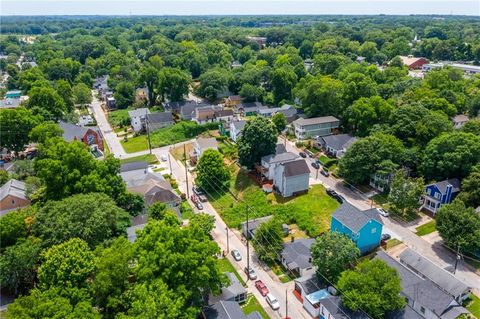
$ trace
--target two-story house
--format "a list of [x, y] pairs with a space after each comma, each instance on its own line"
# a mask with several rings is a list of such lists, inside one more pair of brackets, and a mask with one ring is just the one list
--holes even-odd
[[383, 223], [376, 209], [374, 208], [365, 211], [361, 211], [357, 208], [346, 201], [336, 210], [332, 216], [331, 225], [331, 231], [341, 233], [349, 237], [356, 245], [362, 254], [364, 254], [372, 250], [380, 245], [383, 226]]
[[230, 122], [230, 138], [236, 143], [237, 143], [245, 126], [247, 122], [248, 121], [242, 120], [238, 120], [240, 121], [234, 121]]
[[263, 175], [269, 180], [274, 180], [275, 171], [276, 167], [282, 164], [300, 159], [300, 155], [290, 152], [281, 151], [274, 154], [269, 155], [261, 157], [261, 165], [263, 169]]
[[218, 143], [216, 139], [212, 137], [213, 138], [208, 138], [200, 137], [196, 139], [196, 140], [193, 144], [193, 151], [190, 157], [190, 160], [194, 163], [196, 163], [201, 157], [204, 151], [208, 150], [206, 149], [211, 149], [218, 150]]
[[308, 191], [309, 186], [309, 182], [310, 170], [308, 165], [305, 159], [301, 158], [293, 161], [289, 161], [281, 163], [275, 166], [274, 171], [273, 183], [274, 189], [278, 192], [284, 197], [289, 197], [301, 193]]
[[339, 128], [340, 120], [332, 116], [324, 116], [326, 117], [306, 118], [300, 118], [292, 122], [294, 128], [294, 132], [297, 138], [301, 140], [304, 139], [313, 138], [319, 136], [324, 136], [332, 134]]
[[423, 197], [423, 203], [421, 208], [426, 210], [434, 215], [435, 215], [441, 206], [441, 205], [450, 203], [457, 196], [460, 191], [460, 181], [455, 178], [446, 180], [426, 185], [425, 188], [425, 193]]
[[145, 119], [148, 114], [150, 114], [150, 110], [147, 108], [139, 108], [134, 110], [128, 111], [128, 113], [130, 118], [130, 122], [132, 127], [135, 132], [139, 132], [143, 130], [144, 128], [145, 123]]
[[173, 125], [174, 123], [172, 112], [168, 111], [164, 112], [163, 112], [147, 114], [145, 124], [148, 124], [148, 127], [149, 131], [154, 131], [167, 126]]

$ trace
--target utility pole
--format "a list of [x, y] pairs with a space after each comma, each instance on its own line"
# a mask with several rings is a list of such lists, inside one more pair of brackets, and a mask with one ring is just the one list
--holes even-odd
[[226, 229], [227, 237], [227, 253], [229, 253], [229, 230], [227, 225]]
[[289, 319], [288, 314], [288, 288], [285, 289], [286, 304], [285, 302], [286, 312], [285, 319]]
[[457, 253], [456, 257], [454, 270], [453, 274], [455, 274], [457, 269], [458, 262], [461, 257], [460, 254], [460, 245], [458, 245], [457, 249]]
[[[248, 206], [246, 209], [246, 224], [247, 234], [246, 238], [247, 242], [247, 270], [251, 269], [250, 268], [250, 264], [249, 247], [249, 238], [248, 234], [249, 226], [249, 219]], [[249, 280], [249, 275], [247, 272], [247, 280]]]
[[285, 130], [284, 139], [284, 145], [286, 148], [287, 142], [287, 134]]
[[316, 170], [316, 179], [318, 179], [319, 169], [318, 167]]
[[189, 194], [188, 176], [187, 163], [186, 151], [186, 147], [185, 144], [183, 144], [184, 152], [184, 158], [185, 174], [186, 181], [187, 195], [187, 200], [190, 197]]
[[[172, 174], [172, 170], [171, 157], [170, 152], [167, 153], [168, 157], [170, 172], [170, 174]], [[170, 148], [171, 150], [171, 147]]]
[[148, 139], [149, 153], [152, 154], [151, 142], [150, 137], [150, 132], [148, 124], [148, 109], [146, 109], [145, 117], [146, 129]]

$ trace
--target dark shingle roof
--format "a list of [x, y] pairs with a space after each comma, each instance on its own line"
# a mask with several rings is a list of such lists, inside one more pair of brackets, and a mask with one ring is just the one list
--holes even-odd
[[232, 109], [224, 109], [222, 110], [216, 110], [215, 113], [215, 117], [219, 117], [232, 116], [234, 115], [234, 113]]
[[[309, 174], [310, 170], [305, 160], [304, 159], [300, 159], [298, 160], [287, 162], [282, 164], [284, 167], [284, 171], [285, 177], [298, 176], [298, 175]], [[280, 155], [287, 154], [288, 153], [284, 153]]]
[[340, 296], [331, 296], [320, 300], [320, 302], [328, 311], [331, 315], [332, 318], [339, 319], [368, 319], [369, 317], [365, 314], [359, 311], [354, 312], [345, 307], [342, 302]]
[[459, 192], [460, 190], [460, 181], [456, 178], [454, 178], [452, 179], [445, 180], [431, 184], [429, 185], [435, 185], [439, 190], [442, 194], [445, 194], [447, 186], [451, 184], [453, 188], [452, 189], [453, 192]]
[[70, 142], [74, 141], [75, 139], [80, 141], [85, 135], [89, 129], [94, 130], [92, 131], [100, 132], [99, 131], [98, 127], [94, 126], [83, 127], [68, 123], [64, 122], [60, 122], [59, 125], [60, 127], [63, 131], [62, 137], [63, 137], [65, 141]]
[[135, 170], [143, 170], [148, 168], [148, 163], [144, 161], [136, 161], [134, 162], [133, 162], [121, 164], [120, 170], [121, 172], [125, 172]]
[[298, 267], [301, 269], [306, 269], [312, 267], [311, 258], [311, 254], [310, 249], [312, 245], [316, 240], [312, 238], [308, 238], [306, 239], [299, 239], [292, 242], [285, 243], [281, 255], [284, 259], [287, 266], [292, 270]]
[[341, 134], [337, 135], [332, 135], [320, 137], [320, 139], [322, 139], [326, 145], [336, 150], [341, 150], [345, 148], [346, 149], [347, 148], [357, 140], [356, 138], [347, 134]]
[[255, 317], [246, 316], [236, 301], [220, 301], [205, 309], [203, 312], [206, 319], [250, 319], [250, 318], [254, 319]]
[[383, 225], [383, 224], [376, 209], [371, 209], [364, 211], [362, 211], [347, 202], [345, 202], [336, 210], [332, 217], [333, 217], [339, 221], [345, 226], [354, 232], [358, 232], [372, 219], [377, 221]]
[[238, 132], [239, 131], [243, 130], [247, 122], [248, 121], [243, 120], [239, 120], [241, 121], [233, 121], [232, 124], [235, 128]]
[[167, 112], [152, 113], [147, 115], [147, 121], [152, 124], [157, 123], [159, 123], [172, 122], [173, 120], [172, 112], [167, 111]]

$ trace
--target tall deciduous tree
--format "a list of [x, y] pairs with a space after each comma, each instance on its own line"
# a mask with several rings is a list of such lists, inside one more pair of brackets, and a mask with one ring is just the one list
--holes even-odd
[[156, 100], [157, 96], [157, 88], [160, 79], [159, 70], [152, 66], [145, 66], [141, 71], [141, 80], [146, 86], [148, 90], [148, 100], [149, 106], [151, 106], [155, 105]]
[[39, 284], [41, 288], [48, 289], [52, 287], [65, 288], [81, 288], [87, 286], [87, 280], [93, 272], [94, 268], [94, 255], [86, 242], [78, 238], [73, 238], [65, 242], [54, 246], [42, 253], [42, 257], [43, 261], [38, 271]]
[[33, 114], [37, 114], [43, 116], [44, 119], [49, 120], [59, 120], [66, 113], [67, 109], [66, 105], [64, 101], [57, 91], [50, 87], [33, 87], [29, 92], [29, 97], [28, 101], [27, 106], [31, 110]]
[[342, 292], [342, 301], [345, 306], [354, 311], [362, 310], [368, 313], [372, 318], [379, 319], [384, 318], [385, 314], [392, 311], [403, 309], [406, 303], [404, 298], [400, 294], [402, 289], [400, 277], [395, 269], [390, 267], [383, 261], [379, 259], [372, 259], [374, 260], [361, 262], [354, 270], [350, 270], [344, 271], [341, 275], [337, 285], [338, 289]]
[[406, 173], [404, 170], [400, 170], [395, 173], [390, 186], [389, 201], [392, 204], [393, 208], [403, 216], [405, 216], [413, 212], [417, 209], [419, 205], [418, 203], [420, 198], [424, 191], [424, 183], [423, 178], [415, 178], [406, 177]]
[[33, 115], [31, 111], [26, 109], [23, 106], [15, 109], [4, 109], [0, 111], [0, 145], [2, 148], [6, 148], [13, 151], [19, 151], [23, 150], [25, 145], [29, 143], [29, 133], [35, 126], [39, 124], [41, 120], [40, 116]]
[[347, 123], [347, 127], [359, 136], [367, 136], [373, 125], [383, 123], [388, 120], [391, 113], [394, 109], [394, 106], [390, 103], [378, 96], [373, 96], [369, 98], [363, 97], [357, 100], [344, 111], [344, 119]]
[[207, 149], [202, 155], [198, 163], [197, 168], [197, 182], [199, 186], [208, 191], [214, 192], [219, 191], [224, 191], [229, 188], [230, 184], [230, 173], [224, 164], [223, 157], [219, 151], [211, 149]]
[[277, 130], [274, 124], [269, 119], [262, 117], [257, 117], [248, 123], [247, 123], [238, 142], [238, 152], [240, 164], [243, 166], [251, 167], [256, 163], [260, 162], [261, 158], [266, 155], [273, 154], [275, 151], [275, 147], [277, 140]]
[[458, 197], [460, 199], [469, 206], [476, 207], [480, 206], [480, 163], [473, 167], [471, 173], [467, 177], [462, 180], [461, 189], [462, 190]]
[[333, 232], [326, 232], [317, 237], [315, 243], [311, 246], [312, 262], [316, 267], [319, 279], [324, 281], [324, 276], [329, 282], [336, 283], [342, 271], [351, 268], [355, 264], [356, 260], [360, 255], [360, 251], [352, 241], [347, 237], [339, 233]]
[[162, 96], [162, 99], [167, 99], [171, 101], [180, 101], [184, 99], [184, 97], [188, 95], [190, 83], [190, 76], [185, 72], [177, 68], [165, 68], [160, 71], [159, 78], [159, 91]]
[[32, 142], [41, 143], [45, 143], [46, 140], [53, 137], [61, 137], [63, 133], [63, 130], [56, 124], [52, 122], [43, 122], [32, 129], [29, 134], [29, 137]]
[[255, 235], [252, 241], [253, 246], [259, 259], [267, 263], [272, 263], [279, 259], [280, 254], [283, 248], [283, 237], [281, 225], [278, 221], [271, 220], [261, 224], [255, 232]]
[[92, 193], [88, 194], [80, 194], [68, 197], [60, 201], [50, 201], [36, 213], [36, 221], [33, 227], [34, 233], [44, 240], [44, 244], [48, 246], [61, 243], [72, 238], [79, 238], [85, 240], [92, 248], [105, 240], [125, 233], [125, 229], [129, 226], [130, 222], [128, 213], [116, 206], [113, 200], [104, 194], [98, 193]]
[[86, 84], [82, 83], [77, 83], [72, 89], [72, 93], [76, 104], [82, 104], [82, 105], [91, 103], [92, 101], [92, 95], [90, 89]]
[[279, 103], [283, 100], [291, 100], [292, 96], [292, 92], [297, 82], [297, 76], [294, 71], [292, 67], [288, 66], [283, 66], [273, 70], [270, 76], [271, 85], [273, 89], [274, 98], [275, 104]]
[[460, 249], [460, 252], [465, 253], [477, 253], [480, 249], [480, 214], [472, 207], [466, 207], [462, 200], [456, 199], [451, 204], [443, 205], [437, 213], [436, 216], [436, 227], [439, 233], [447, 245], [454, 249]]
[[126, 108], [132, 105], [134, 101], [135, 91], [133, 84], [129, 82], [123, 81], [124, 82], [120, 82], [116, 87], [116, 90], [114, 94], [117, 106], [122, 109]]
[[286, 118], [284, 114], [280, 112], [276, 112], [272, 117], [272, 121], [277, 129], [277, 130], [279, 133], [283, 131], [286, 127], [288, 123]]

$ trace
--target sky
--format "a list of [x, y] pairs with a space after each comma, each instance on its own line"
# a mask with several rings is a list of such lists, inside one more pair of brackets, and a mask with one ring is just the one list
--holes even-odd
[[255, 1], [251, 0], [220, 0], [212, 1], [190, 0], [179, 0], [175, 1], [167, 0], [148, 1], [114, 0], [81, 0], [71, 1], [40, 0], [36, 1], [18, 0], [0, 0], [0, 15], [7, 15], [256, 15], [321, 14], [358, 14], [362, 15], [373, 14], [400, 15], [418, 14], [465, 15], [480, 16], [480, 0], [474, 1], [420, 0], [405, 0], [401, 1], [395, 0], [372, 1], [356, 0], [299, 0], [295, 1], [289, 0], [278, 1], [270, 0]]

